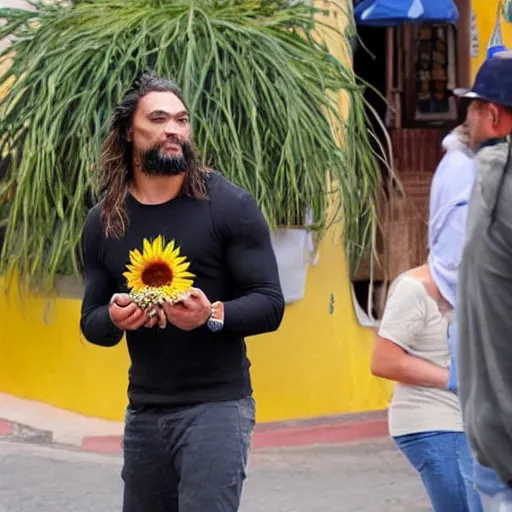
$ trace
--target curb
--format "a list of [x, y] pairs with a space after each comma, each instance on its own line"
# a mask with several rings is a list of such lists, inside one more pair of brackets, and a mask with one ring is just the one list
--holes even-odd
[[[374, 412], [301, 420], [258, 424], [255, 428], [251, 444], [253, 450], [300, 447], [304, 447], [322, 444], [345, 443], [380, 438], [388, 436], [387, 411], [378, 411]], [[0, 439], [49, 444], [54, 442], [53, 432], [38, 429], [6, 420], [0, 418]], [[111, 435], [107, 436], [84, 436], [80, 442], [72, 446], [88, 452], [117, 455], [122, 454], [122, 435]]]
[[14, 432], [14, 424], [6, 420], [2, 419], [0, 419], [0, 435], [3, 436], [9, 436], [13, 434]]
[[11, 421], [0, 418], [0, 439], [4, 438], [6, 439], [20, 441], [43, 444], [49, 444], [53, 443], [53, 434], [51, 431], [39, 429], [19, 423], [11, 422]]
[[376, 419], [378, 420], [358, 421], [336, 424], [328, 424], [323, 426], [281, 429], [264, 432], [256, 430], [252, 442], [253, 449], [300, 447], [322, 444], [344, 443], [374, 438], [383, 437], [388, 435], [388, 425], [386, 419]]
[[[384, 437], [388, 436], [387, 411], [379, 411], [372, 413], [366, 413], [355, 415], [350, 415], [285, 422], [261, 424], [256, 426], [251, 444], [253, 450], [276, 448], [304, 447], [322, 444], [344, 443]], [[88, 436], [83, 438], [81, 445], [81, 449], [98, 453], [120, 454], [122, 450], [122, 436]]]

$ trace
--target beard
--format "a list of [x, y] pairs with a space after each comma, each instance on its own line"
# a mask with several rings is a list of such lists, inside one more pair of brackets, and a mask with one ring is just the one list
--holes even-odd
[[162, 145], [157, 145], [145, 151], [140, 151], [140, 159], [142, 170], [147, 176], [155, 177], [166, 176], [176, 176], [187, 172], [191, 167], [195, 160], [195, 154], [193, 148], [189, 143], [182, 141], [172, 141], [181, 146], [182, 151], [182, 155], [174, 156], [166, 155], [161, 152]]

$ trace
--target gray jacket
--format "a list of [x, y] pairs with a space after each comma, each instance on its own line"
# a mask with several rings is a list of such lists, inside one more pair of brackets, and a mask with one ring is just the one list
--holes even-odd
[[470, 442], [480, 463], [493, 468], [505, 482], [512, 483], [512, 166], [509, 143], [503, 142], [496, 145], [483, 148], [477, 155], [477, 176], [469, 206], [465, 248], [459, 272], [457, 312], [459, 335], [457, 346], [459, 389], [466, 427]]

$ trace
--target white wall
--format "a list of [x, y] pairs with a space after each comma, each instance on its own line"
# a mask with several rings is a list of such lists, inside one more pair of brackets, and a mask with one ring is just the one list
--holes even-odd
[[[27, 10], [31, 10], [33, 8], [23, 0], [0, 0], [0, 8], [19, 8]], [[8, 42], [7, 38], [0, 40], [0, 51], [4, 49]]]
[[0, 8], [25, 8], [25, 9], [29, 8], [29, 6], [25, 1], [21, 0], [0, 0]]

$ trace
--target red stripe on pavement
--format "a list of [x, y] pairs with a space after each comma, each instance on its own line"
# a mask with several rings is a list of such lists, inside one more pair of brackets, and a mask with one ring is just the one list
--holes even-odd
[[255, 433], [252, 442], [253, 449], [269, 448], [292, 447], [307, 446], [317, 444], [341, 443], [385, 436], [388, 435], [388, 427], [386, 419], [380, 419], [361, 422], [350, 422], [304, 428], [284, 428], [272, 431], [272, 430]]
[[122, 436], [92, 436], [86, 437], [82, 440], [81, 446], [83, 450], [101, 453], [116, 454], [121, 453], [122, 449]]
[[[251, 443], [253, 449], [308, 446], [318, 444], [341, 443], [388, 436], [388, 429], [387, 420], [383, 418], [364, 421], [345, 422], [307, 427], [267, 429], [256, 430]], [[122, 436], [92, 436], [84, 438], [81, 445], [82, 449], [99, 453], [118, 454], [122, 452]]]
[[6, 436], [12, 434], [14, 431], [14, 425], [9, 421], [2, 419], [0, 419], [0, 435], [2, 436]]

